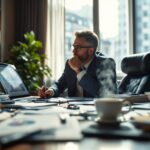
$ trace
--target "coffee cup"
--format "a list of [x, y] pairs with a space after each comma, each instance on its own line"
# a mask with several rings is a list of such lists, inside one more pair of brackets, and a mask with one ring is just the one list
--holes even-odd
[[101, 119], [99, 120], [106, 121], [115, 121], [117, 120], [119, 116], [124, 114], [122, 110], [122, 107], [126, 105], [128, 105], [129, 106], [127, 111], [125, 112], [129, 112], [130, 110], [130, 102], [127, 101], [123, 99], [119, 98], [95, 98], [94, 100], [96, 109], [98, 116]]

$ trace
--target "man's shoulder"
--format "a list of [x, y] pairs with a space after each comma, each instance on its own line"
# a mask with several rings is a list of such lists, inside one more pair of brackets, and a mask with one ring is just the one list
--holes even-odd
[[95, 58], [95, 65], [98, 67], [107, 69], [105, 68], [115, 68], [116, 66], [116, 64], [114, 59], [105, 55], [101, 53], [96, 53]]
[[114, 61], [114, 59], [105, 55], [102, 53], [97, 51], [95, 54], [95, 59], [98, 61], [103, 61], [107, 60], [110, 61]]

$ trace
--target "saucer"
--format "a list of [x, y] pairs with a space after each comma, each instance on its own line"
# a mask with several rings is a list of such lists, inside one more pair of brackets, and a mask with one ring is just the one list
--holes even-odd
[[100, 125], [111, 126], [118, 126], [121, 122], [121, 120], [120, 119], [114, 120], [102, 120], [99, 118], [98, 117], [95, 121]]

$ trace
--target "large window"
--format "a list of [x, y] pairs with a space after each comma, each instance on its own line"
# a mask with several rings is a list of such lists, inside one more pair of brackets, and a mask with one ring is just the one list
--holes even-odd
[[[128, 50], [127, 29], [127, 8], [126, 1], [118, 0], [99, 0], [99, 12], [100, 28], [99, 26], [100, 32], [100, 51], [105, 54], [109, 56], [114, 58], [116, 61], [117, 66], [117, 70], [120, 70], [121, 59], [126, 55], [128, 54]], [[78, 0], [74, 1], [66, 0], [65, 6], [66, 10], [65, 17], [65, 47], [65, 59], [69, 58], [72, 54], [72, 52], [70, 48], [71, 47], [73, 34], [77, 30], [86, 28], [93, 29], [93, 0]]]
[[93, 6], [94, 0], [77, 0], [73, 1], [69, 0], [66, 0], [65, 9], [66, 7], [65, 20], [65, 28], [66, 26], [65, 33], [65, 59], [69, 58], [72, 53], [70, 48], [72, 41], [73, 32], [80, 29], [87, 28], [93, 29], [93, 20], [92, 16], [95, 17], [99, 16], [97, 26], [99, 23], [100, 42], [100, 46], [99, 48], [101, 52], [115, 59], [116, 63], [117, 71], [121, 71], [121, 60], [126, 56], [132, 53], [150, 52], [150, 0], [98, 0], [99, 5], [98, 6], [99, 12], [97, 16], [93, 15]]
[[117, 70], [121, 70], [120, 67], [121, 61], [124, 56], [128, 54], [128, 40], [127, 35], [128, 37], [127, 24], [127, 5], [126, 0], [99, 0], [99, 11], [100, 29], [100, 48], [102, 52], [103, 53], [109, 56], [114, 58], [116, 62], [117, 68]]
[[150, 0], [136, 0], [134, 1], [135, 3], [134, 11], [135, 17], [134, 15], [135, 19], [134, 17], [135, 25], [135, 52], [137, 53], [146, 52], [150, 52]]
[[74, 32], [85, 29], [93, 29], [93, 1], [91, 0], [73, 0], [75, 1], [69, 0], [65, 0], [65, 34], [65, 61], [68, 57], [69, 59], [72, 55], [72, 52], [71, 47], [73, 40], [73, 36]]

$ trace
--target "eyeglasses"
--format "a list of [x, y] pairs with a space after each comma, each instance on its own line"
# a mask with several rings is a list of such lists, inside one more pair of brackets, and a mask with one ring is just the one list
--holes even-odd
[[92, 48], [92, 46], [84, 46], [76, 45], [72, 45], [71, 49], [75, 49], [75, 50], [79, 51], [83, 48]]

